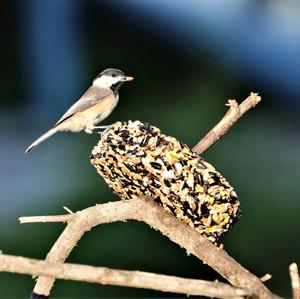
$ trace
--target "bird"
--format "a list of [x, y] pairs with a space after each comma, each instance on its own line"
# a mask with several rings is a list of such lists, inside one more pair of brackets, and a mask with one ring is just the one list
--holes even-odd
[[98, 124], [110, 115], [116, 106], [119, 100], [119, 88], [124, 82], [133, 80], [134, 78], [130, 76], [126, 76], [120, 69], [108, 68], [103, 71], [94, 79], [92, 84], [79, 100], [72, 105], [55, 124], [52, 128], [38, 138], [26, 149], [25, 153], [27, 153], [48, 138], [58, 132], [65, 131], [77, 132], [84, 131], [89, 134], [93, 133], [97, 129], [104, 129], [110, 126], [95, 126]]

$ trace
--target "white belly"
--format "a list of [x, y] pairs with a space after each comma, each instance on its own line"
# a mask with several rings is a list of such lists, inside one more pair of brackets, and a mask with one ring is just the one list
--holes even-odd
[[92, 131], [95, 125], [99, 123], [109, 116], [116, 106], [119, 99], [118, 95], [116, 96], [112, 95], [96, 104], [91, 107], [84, 110], [76, 113], [69, 118], [64, 121], [56, 127], [61, 131], [67, 131], [78, 132], [82, 130]]

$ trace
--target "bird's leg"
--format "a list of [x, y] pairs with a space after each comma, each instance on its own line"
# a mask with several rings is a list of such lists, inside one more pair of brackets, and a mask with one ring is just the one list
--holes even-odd
[[94, 133], [99, 134], [102, 138], [102, 136], [105, 131], [106, 130], [102, 130], [96, 131], [95, 129]]
[[102, 135], [104, 133], [105, 129], [100, 128], [102, 129], [100, 129], [96, 127], [93, 128], [93, 133], [99, 134]]

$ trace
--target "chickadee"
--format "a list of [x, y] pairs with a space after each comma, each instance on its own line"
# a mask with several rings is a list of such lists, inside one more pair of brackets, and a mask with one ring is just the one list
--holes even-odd
[[119, 88], [124, 82], [133, 80], [133, 77], [125, 76], [121, 70], [109, 68], [100, 73], [93, 82], [93, 84], [77, 102], [71, 106], [52, 128], [37, 139], [26, 149], [26, 153], [27, 153], [39, 144], [54, 134], [61, 131], [67, 131], [78, 132], [83, 130], [87, 133], [91, 134], [96, 129], [103, 129], [108, 126], [95, 126], [109, 116], [118, 103], [119, 97], [118, 92]]

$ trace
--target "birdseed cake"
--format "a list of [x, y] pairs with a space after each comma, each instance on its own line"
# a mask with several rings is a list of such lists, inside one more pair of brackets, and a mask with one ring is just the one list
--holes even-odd
[[189, 147], [173, 137], [162, 134], [159, 129], [149, 124], [138, 121], [129, 121], [116, 123], [104, 131], [99, 142], [92, 151], [91, 162], [112, 190], [123, 199], [130, 199], [133, 195], [137, 196], [146, 195], [151, 197], [162, 207], [215, 243], [229, 229], [231, 225], [239, 219], [240, 213], [240, 203], [234, 190], [225, 178], [210, 164], [206, 162], [196, 153], [192, 151]]

